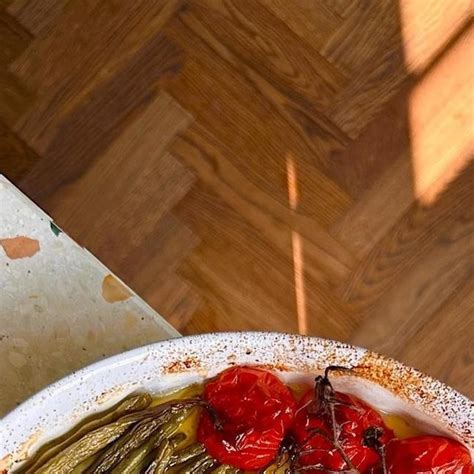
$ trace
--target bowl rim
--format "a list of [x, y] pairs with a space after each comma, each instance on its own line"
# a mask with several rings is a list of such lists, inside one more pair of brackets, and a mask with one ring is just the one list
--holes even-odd
[[[473, 454], [474, 436], [474, 403], [461, 393], [444, 383], [414, 368], [395, 360], [364, 348], [333, 340], [318, 337], [276, 332], [256, 331], [240, 331], [238, 332], [218, 332], [173, 338], [138, 347], [95, 362], [69, 374], [47, 386], [27, 399], [0, 419], [0, 432], [2, 426], [15, 426], [15, 419], [19, 419], [27, 413], [32, 413], [45, 399], [61, 396], [61, 392], [87, 379], [93, 378], [108, 368], [117, 364], [131, 365], [153, 353], [167, 353], [169, 349], [183, 354], [175, 360], [178, 365], [172, 369], [172, 363], [167, 373], [183, 373], [198, 369], [199, 361], [188, 367], [179, 364], [185, 350], [190, 347], [203, 351], [205, 346], [209, 350], [213, 345], [223, 341], [230, 343], [240, 343], [245, 340], [249, 343], [257, 343], [256, 349], [261, 350], [270, 345], [276, 352], [275, 344], [283, 343], [297, 354], [302, 355], [305, 350], [313, 350], [320, 348], [325, 357], [326, 365], [341, 365], [341, 361], [347, 365], [352, 365], [353, 371], [350, 376], [360, 377], [368, 381], [373, 382], [386, 389], [399, 398], [442, 423], [453, 436], [463, 442]], [[256, 365], [279, 371], [291, 371], [288, 351], [284, 351], [269, 365], [249, 362], [250, 365]], [[315, 362], [307, 361], [308, 367], [303, 367], [298, 360], [298, 371], [317, 372], [323, 368], [315, 368]], [[0, 457], [4, 450], [0, 438]], [[237, 352], [241, 349], [235, 344], [233, 348]], [[228, 359], [227, 366], [236, 365]]]

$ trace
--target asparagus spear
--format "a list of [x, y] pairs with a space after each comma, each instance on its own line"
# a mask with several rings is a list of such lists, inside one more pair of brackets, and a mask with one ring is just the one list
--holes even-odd
[[148, 418], [142, 421], [135, 426], [120, 440], [109, 447], [91, 467], [85, 472], [93, 474], [102, 474], [108, 472], [113, 468], [133, 450], [145, 442], [162, 426], [165, 436], [169, 436], [173, 432], [177, 431], [182, 422], [190, 413], [191, 407], [184, 406], [179, 413], [175, 413], [172, 409], [162, 412], [159, 416], [150, 419]]
[[113, 422], [124, 415], [130, 413], [142, 410], [148, 407], [152, 401], [150, 394], [140, 394], [123, 400], [109, 410], [86, 420], [70, 432], [65, 435], [46, 444], [34, 455], [32, 459], [18, 469], [18, 474], [29, 473], [36, 473], [37, 469], [66, 448], [89, 432], [100, 427]]
[[149, 454], [153, 448], [154, 439], [152, 438], [147, 442], [140, 446], [118, 464], [111, 472], [113, 474], [135, 474], [140, 472], [143, 468], [146, 458]]
[[201, 455], [193, 459], [191, 463], [179, 469], [180, 474], [204, 474], [215, 465], [216, 465], [216, 461], [210, 455], [206, 454], [201, 454]]
[[177, 452], [171, 456], [168, 467], [173, 467], [179, 464], [183, 464], [196, 458], [205, 453], [205, 449], [204, 446], [198, 443], [195, 443], [182, 450]]
[[37, 474], [67, 474], [75, 468], [79, 464], [88, 458], [94, 455], [107, 446], [119, 438], [133, 425], [149, 416], [148, 409], [143, 411], [128, 414], [109, 424], [98, 428], [86, 434], [78, 440], [68, 446], [61, 452], [52, 458], [45, 464], [35, 471], [26, 471]]
[[[145, 443], [134, 450], [112, 470], [112, 474], [137, 474], [143, 471], [146, 461], [153, 449], [161, 443], [165, 436], [164, 430], [160, 428], [157, 433], [153, 436]], [[182, 435], [178, 438], [182, 440], [186, 437]]]
[[154, 461], [150, 464], [144, 474], [163, 474], [165, 473], [172, 454], [177, 445], [183, 441], [186, 437], [183, 433], [179, 433], [171, 439], [167, 438], [163, 439], [158, 448]]
[[211, 474], [240, 474], [242, 471], [240, 469], [227, 465], [222, 465], [211, 471]]

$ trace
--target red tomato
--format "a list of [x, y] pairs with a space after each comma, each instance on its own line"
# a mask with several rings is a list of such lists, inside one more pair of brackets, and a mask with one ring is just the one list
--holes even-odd
[[288, 429], [292, 425], [296, 403], [290, 390], [272, 373], [260, 369], [245, 367], [236, 367], [225, 371], [205, 386], [204, 397], [214, 409], [223, 429], [218, 430], [207, 411], [203, 411], [198, 427], [197, 434], [198, 441], [204, 444], [208, 452], [221, 463], [228, 464], [241, 469], [254, 470], [265, 467], [277, 457], [280, 445]]
[[412, 438], [392, 440], [387, 446], [386, 452], [388, 472], [392, 474], [469, 474], [473, 473], [471, 457], [467, 449], [456, 441], [447, 438], [435, 436], [417, 436]]
[[[365, 472], [379, 463], [380, 457], [375, 450], [364, 445], [363, 440], [365, 431], [371, 427], [381, 428], [383, 432], [380, 441], [384, 444], [394, 437], [392, 430], [386, 427], [381, 416], [377, 412], [357, 398], [341, 393], [336, 393], [337, 400], [342, 401], [344, 405], [339, 404], [335, 405], [335, 419], [341, 430], [339, 437], [340, 444], [350, 460], [359, 471]], [[331, 421], [316, 414], [311, 413], [308, 409], [310, 402], [314, 397], [314, 390], [310, 389], [304, 396], [301, 401], [296, 415], [294, 427], [294, 435], [301, 451], [298, 462], [302, 466], [320, 466], [327, 469], [336, 471], [346, 469], [348, 467], [340, 453], [332, 444], [333, 434], [331, 428]], [[316, 470], [307, 472], [321, 473], [321, 470]], [[322, 434], [318, 434], [314, 431], [319, 430]]]

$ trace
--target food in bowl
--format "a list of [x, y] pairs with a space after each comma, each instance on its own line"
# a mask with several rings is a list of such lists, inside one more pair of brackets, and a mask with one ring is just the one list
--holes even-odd
[[376, 410], [353, 395], [336, 391], [331, 382], [332, 373], [352, 371], [341, 366], [329, 366], [310, 386], [303, 384], [286, 384], [271, 371], [249, 366], [235, 366], [223, 371], [202, 385], [193, 385], [174, 393], [154, 399], [146, 392], [127, 398], [111, 409], [85, 420], [68, 433], [46, 444], [15, 472], [47, 474], [72, 473], [218, 473], [254, 472], [275, 473], [351, 473], [412, 474], [416, 473], [461, 474], [472, 473], [470, 453], [463, 445], [450, 438], [420, 433], [403, 419]]

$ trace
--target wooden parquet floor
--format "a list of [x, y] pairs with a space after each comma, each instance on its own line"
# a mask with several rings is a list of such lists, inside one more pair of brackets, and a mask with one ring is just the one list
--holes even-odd
[[130, 1], [4, 0], [0, 4], [0, 170], [49, 213], [77, 241], [88, 248], [184, 333], [233, 330], [272, 330], [304, 333], [353, 342], [389, 354], [448, 382], [474, 397], [473, 356], [474, 318], [474, 166], [473, 157], [474, 65], [473, 32], [469, 0], [136, 0]]

